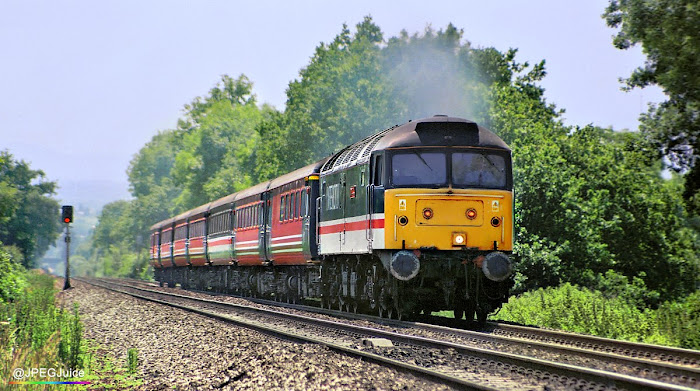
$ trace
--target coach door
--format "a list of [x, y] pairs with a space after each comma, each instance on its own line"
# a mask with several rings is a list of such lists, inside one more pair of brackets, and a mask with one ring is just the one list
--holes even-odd
[[262, 202], [257, 206], [259, 230], [259, 240], [261, 251], [261, 258], [264, 260], [271, 260], [271, 211], [270, 213], [271, 207], [270, 192], [262, 193]]
[[301, 193], [301, 206], [302, 228], [302, 251], [305, 259], [311, 259], [312, 256], [311, 251], [311, 232], [310, 215], [309, 211], [310, 206], [309, 202], [310, 194], [309, 195], [310, 187], [303, 187]]

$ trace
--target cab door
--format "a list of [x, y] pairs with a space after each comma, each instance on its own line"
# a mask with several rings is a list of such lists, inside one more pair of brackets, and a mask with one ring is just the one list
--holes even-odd
[[312, 255], [311, 248], [311, 213], [309, 213], [310, 207], [309, 203], [310, 199], [310, 189], [307, 185], [306, 187], [302, 188], [301, 195], [301, 206], [302, 228], [302, 249], [303, 255], [306, 260], [311, 259]]

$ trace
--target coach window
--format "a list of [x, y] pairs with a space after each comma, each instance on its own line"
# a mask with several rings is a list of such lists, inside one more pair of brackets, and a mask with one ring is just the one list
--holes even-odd
[[296, 207], [297, 201], [296, 192], [292, 192], [294, 193], [291, 193], [292, 198], [291, 199], [291, 206], [292, 210], [291, 217], [292, 219], [296, 219], [298, 216], [297, 210]]
[[302, 217], [301, 212], [301, 203], [302, 205], [301, 191], [297, 191], [297, 217], [301, 218]]
[[306, 214], [308, 198], [308, 194], [306, 189], [303, 189], [301, 193], [302, 197], [301, 207], [300, 212], [300, 216], [305, 218]]

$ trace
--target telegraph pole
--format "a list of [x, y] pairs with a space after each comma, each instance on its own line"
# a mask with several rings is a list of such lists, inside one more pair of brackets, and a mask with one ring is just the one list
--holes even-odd
[[71, 289], [70, 280], [70, 268], [69, 264], [70, 248], [70, 224], [73, 220], [73, 207], [69, 205], [63, 205], [62, 208], [62, 222], [65, 223], [66, 229], [65, 239], [66, 247], [65, 277], [63, 290]]

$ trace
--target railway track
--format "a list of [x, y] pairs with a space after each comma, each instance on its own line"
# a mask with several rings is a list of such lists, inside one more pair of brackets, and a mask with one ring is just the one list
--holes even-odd
[[[586, 349], [580, 339], [586, 337], [565, 333], [546, 334], [543, 330], [536, 329], [528, 334], [529, 329], [505, 325], [491, 325], [491, 331], [484, 333], [425, 324], [391, 320], [303, 306], [287, 305], [284, 311], [266, 309], [257, 304], [242, 305], [195, 297], [192, 292], [183, 291], [179, 294], [139, 282], [112, 281], [90, 282], [138, 297], [174, 306], [235, 323], [289, 339], [322, 344], [346, 354], [394, 367], [449, 384], [458, 388], [477, 389], [528, 389], [539, 388], [562, 389], [647, 389], [686, 390], [699, 388], [700, 369], [697, 364], [700, 353], [654, 346], [645, 351], [647, 345], [635, 344], [634, 348], [614, 346], [617, 341], [604, 340], [597, 342], [596, 349]], [[382, 323], [366, 327], [340, 320], [319, 319], [319, 314]], [[315, 312], [314, 316], [289, 313], [297, 307]], [[676, 358], [686, 353], [686, 358], [668, 360], [673, 350]], [[595, 350], [612, 349], [615, 353]], [[391, 347], [379, 347], [382, 342]], [[602, 348], [607, 344], [613, 348]], [[652, 348], [659, 350], [653, 354]], [[619, 354], [628, 351], [629, 355]]]

